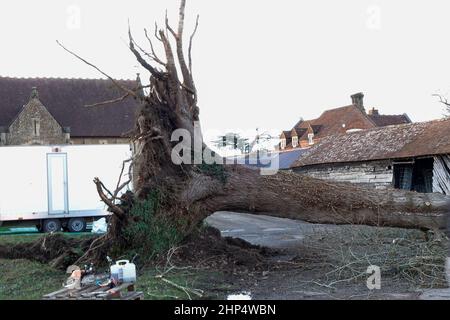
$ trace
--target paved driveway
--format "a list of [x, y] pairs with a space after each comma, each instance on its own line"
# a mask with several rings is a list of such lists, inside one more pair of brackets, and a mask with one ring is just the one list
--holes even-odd
[[310, 224], [302, 221], [274, 217], [263, 215], [256, 215], [232, 212], [217, 212], [206, 219], [208, 224], [220, 230], [223, 236], [235, 237], [243, 239], [253, 244], [258, 245], [275, 248], [287, 248], [295, 246], [303, 241], [307, 235], [320, 230], [335, 228], [335, 226]]

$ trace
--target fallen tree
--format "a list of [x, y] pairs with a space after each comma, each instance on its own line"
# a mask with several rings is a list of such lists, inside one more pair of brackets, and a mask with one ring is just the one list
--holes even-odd
[[[90, 259], [104, 255], [114, 245], [124, 242], [124, 229], [144, 218], [130, 215], [130, 210], [138, 203], [152, 199], [152, 209], [155, 215], [172, 225], [183, 235], [189, 234], [204, 219], [216, 211], [227, 210], [266, 214], [318, 223], [349, 224], [359, 224], [427, 229], [444, 228], [448, 203], [446, 196], [435, 194], [425, 194], [396, 190], [367, 190], [352, 185], [327, 182], [288, 172], [280, 172], [274, 175], [261, 175], [259, 171], [239, 165], [223, 165], [201, 161], [195, 164], [179, 161], [185, 159], [202, 159], [205, 154], [209, 154], [220, 163], [220, 158], [209, 150], [201, 140], [201, 131], [197, 124], [199, 120], [199, 108], [197, 104], [197, 91], [194, 79], [191, 53], [193, 40], [198, 24], [198, 16], [195, 28], [189, 39], [186, 59], [184, 43], [184, 20], [186, 0], [181, 0], [178, 28], [173, 30], [166, 16], [165, 28], [156, 28], [152, 37], [144, 30], [150, 46], [148, 51], [137, 44], [129, 29], [129, 48], [143, 68], [149, 72], [149, 85], [135, 88], [125, 88], [95, 66], [65, 48], [69, 52], [98, 70], [112, 81], [124, 94], [115, 101], [133, 96], [140, 105], [131, 139], [135, 147], [135, 154], [130, 160], [133, 170], [133, 178], [123, 183], [118, 183], [116, 190], [109, 192], [99, 179], [95, 179], [98, 193], [113, 214], [108, 234], [94, 241], [90, 249], [80, 260]], [[189, 136], [182, 146], [189, 146], [181, 150], [179, 141], [172, 141], [173, 132], [181, 129]], [[127, 193], [124, 197], [117, 197], [121, 190], [132, 181], [134, 194]], [[165, 59], [158, 57], [154, 48], [154, 40], [164, 47]]]

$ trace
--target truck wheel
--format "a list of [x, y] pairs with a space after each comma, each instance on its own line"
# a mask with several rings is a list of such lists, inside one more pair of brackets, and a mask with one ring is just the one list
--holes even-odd
[[61, 223], [59, 219], [47, 219], [43, 221], [42, 226], [42, 231], [45, 233], [57, 232], [61, 231]]
[[86, 231], [87, 224], [84, 218], [71, 218], [68, 223], [67, 227], [68, 227], [69, 232], [82, 232]]

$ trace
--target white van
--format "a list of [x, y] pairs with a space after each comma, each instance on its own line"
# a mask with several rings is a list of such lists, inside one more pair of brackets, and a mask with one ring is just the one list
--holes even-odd
[[[86, 230], [87, 222], [104, 217], [110, 214], [99, 197], [93, 180], [97, 176], [109, 189], [114, 190], [117, 184], [124, 160], [129, 159], [131, 155], [130, 145], [78, 145], [56, 146], [10, 146], [0, 147], [0, 225], [21, 225], [36, 226], [41, 232], [53, 232], [62, 230], [67, 230], [71, 232], [82, 232]], [[128, 166], [123, 173], [122, 181], [127, 181]]]

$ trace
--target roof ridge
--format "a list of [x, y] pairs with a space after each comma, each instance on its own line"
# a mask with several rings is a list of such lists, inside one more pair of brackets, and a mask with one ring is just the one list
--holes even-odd
[[387, 128], [399, 127], [412, 126], [410, 127], [416, 126], [425, 125], [427, 124], [441, 122], [450, 121], [450, 117], [446, 118], [438, 119], [435, 119], [426, 121], [397, 124], [390, 125], [365, 129], [359, 131], [342, 133], [341, 135], [352, 134], [361, 134], [368, 131], [381, 130], [383, 130]]
[[330, 109], [325, 110], [317, 117], [313, 119], [305, 120], [303, 119], [297, 122], [293, 129], [297, 128], [302, 122], [308, 122], [310, 123], [318, 119], [323, 115], [326, 113], [337, 110], [346, 108], [353, 107], [358, 108], [354, 105], [346, 105], [348, 106], [343, 106]]
[[400, 114], [381, 114], [377, 113], [379, 114], [367, 114], [370, 116], [404, 116], [405, 114], [406, 113]]
[[375, 121], [371, 119], [367, 112], [366, 112], [364, 107], [363, 106], [363, 110], [357, 106], [353, 104], [348, 107], [354, 107], [357, 111], [358, 112], [366, 119], [375, 127], [379, 127], [378, 126], [375, 122]]
[[322, 112], [322, 114], [327, 112], [334, 111], [340, 109], [342, 109], [352, 107], [356, 107], [356, 108], [358, 107], [353, 104], [349, 105], [333, 108], [329, 109], [328, 109]]
[[[73, 80], [94, 81], [111, 81], [110, 79], [106, 78], [93, 78], [71, 77], [73, 78], [67, 77], [18, 77], [4, 76], [0, 75], [0, 79], [22, 80]], [[137, 80], [135, 79], [112, 78], [117, 81], [131, 81], [135, 82]]]

